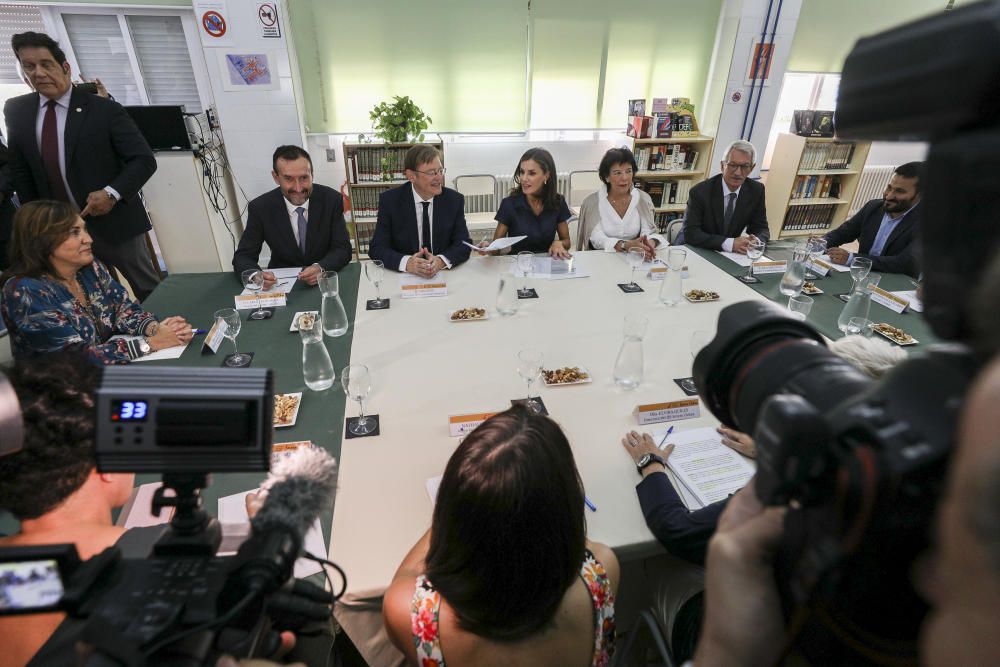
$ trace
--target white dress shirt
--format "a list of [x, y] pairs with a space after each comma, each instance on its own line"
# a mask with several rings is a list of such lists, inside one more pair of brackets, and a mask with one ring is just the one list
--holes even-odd
[[[416, 188], [412, 188], [417, 224], [418, 247], [426, 247], [430, 250], [430, 240], [424, 240], [422, 227], [423, 215], [423, 202], [428, 202], [429, 205], [427, 209], [430, 222], [431, 235], [433, 236], [433, 232], [434, 218], [433, 214], [434, 208], [434, 197], [425, 200], [417, 193]], [[407, 264], [412, 255], [402, 255], [398, 269], [401, 272], [405, 272]], [[436, 255], [441, 258], [447, 269], [453, 268], [449, 258], [441, 254]]]
[[[65, 94], [56, 100], [55, 113], [57, 129], [58, 149], [60, 168], [66, 193], [71, 199], [75, 199], [67, 179], [65, 140], [65, 130], [73, 88], [72, 84]], [[44, 120], [48, 107], [49, 98], [39, 94], [39, 110], [36, 120], [36, 141], [41, 154], [42, 142], [42, 136]], [[113, 187], [107, 186], [103, 189], [113, 196], [116, 201], [122, 199], [120, 195]], [[74, 112], [81, 112], [77, 108]]]
[[[734, 192], [737, 196], [734, 202], [734, 210], [738, 202], [740, 187], [735, 190], [730, 190], [724, 179], [720, 179], [721, 181], [723, 192], [723, 215], [728, 204], [728, 195]], [[726, 238], [722, 244], [722, 250], [726, 252], [732, 252], [733, 250], [734, 238]]]
[[600, 222], [594, 227], [589, 239], [594, 248], [599, 249], [603, 248], [605, 252], [615, 252], [615, 246], [619, 240], [633, 240], [643, 235], [652, 240], [656, 240], [660, 246], [668, 245], [663, 237], [655, 233], [651, 221], [643, 219], [639, 213], [638, 206], [640, 197], [637, 189], [633, 188], [630, 194], [631, 199], [624, 215], [620, 217], [608, 199], [607, 192], [602, 189], [598, 191], [598, 202], [600, 214]]

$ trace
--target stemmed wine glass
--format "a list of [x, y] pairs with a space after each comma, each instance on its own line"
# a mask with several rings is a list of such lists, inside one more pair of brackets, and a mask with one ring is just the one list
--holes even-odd
[[380, 295], [380, 286], [384, 276], [384, 266], [382, 260], [372, 260], [365, 264], [365, 277], [376, 287], [376, 298], [372, 304], [377, 308], [383, 307], [386, 301]]
[[241, 329], [241, 318], [239, 312], [231, 307], [218, 310], [213, 314], [216, 321], [222, 320], [223, 324], [226, 328], [224, 332], [224, 336], [233, 342], [234, 350], [234, 354], [225, 359], [225, 365], [231, 367], [240, 367], [244, 366], [250, 362], [251, 356], [245, 353], [239, 353], [236, 344], [236, 339]]
[[[696, 358], [698, 353], [712, 340], [713, 336], [711, 332], [700, 330], [696, 330], [691, 334], [690, 341], [690, 352], [693, 361]], [[686, 378], [679, 383], [685, 391], [692, 392], [696, 392], [697, 388], [693, 378]]]
[[249, 318], [253, 320], [260, 320], [269, 318], [271, 313], [262, 309], [260, 298], [260, 293], [263, 288], [264, 279], [262, 270], [256, 269], [249, 269], [242, 272], [241, 276], [244, 287], [248, 290], [256, 294], [257, 309], [250, 314]]
[[532, 271], [534, 259], [534, 254], [529, 251], [523, 251], [518, 253], [516, 260], [516, 265], [522, 276], [523, 281], [522, 286], [518, 291], [518, 296], [523, 298], [531, 296], [531, 292], [527, 286], [527, 280], [529, 275]]
[[[807, 249], [810, 258], [814, 261], [819, 259], [826, 251], [827, 247], [827, 243], [826, 239], [819, 237], [812, 237], [807, 242]], [[805, 276], [805, 280], [814, 281], [822, 277], [810, 271], [806, 271]]]
[[629, 249], [627, 256], [627, 261], [631, 269], [631, 278], [628, 284], [629, 288], [637, 288], [639, 287], [635, 280], [635, 273], [645, 260], [645, 251], [641, 248], [636, 248], [634, 247]]
[[854, 281], [854, 289], [858, 289], [863, 281], [868, 277], [872, 267], [872, 259], [863, 257], [855, 257], [851, 265], [850, 270], [851, 275]]
[[365, 416], [363, 402], [371, 392], [372, 384], [369, 370], [366, 365], [352, 364], [343, 369], [341, 376], [341, 382], [346, 395], [359, 403], [359, 417], [349, 428], [350, 432], [356, 435], [366, 435], [372, 432], [377, 426], [376, 420]]
[[738, 279], [747, 284], [755, 284], [761, 281], [753, 275], [753, 263], [762, 256], [765, 248], [765, 242], [757, 238], [751, 238], [748, 244], [746, 253], [750, 261], [747, 273]]
[[517, 371], [520, 376], [527, 384], [526, 406], [536, 412], [540, 412], [540, 407], [537, 401], [533, 399], [531, 390], [533, 382], [538, 378], [541, 373], [543, 360], [543, 356], [541, 352], [529, 349], [518, 352], [517, 357], [518, 362]]

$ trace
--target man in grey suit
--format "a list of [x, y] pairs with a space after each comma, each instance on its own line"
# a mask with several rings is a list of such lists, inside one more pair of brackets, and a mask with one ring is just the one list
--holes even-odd
[[[683, 231], [684, 241], [688, 244], [704, 248], [745, 254], [751, 238], [755, 237], [765, 241], [769, 239], [769, 229], [766, 215], [763, 185], [748, 178], [755, 165], [755, 147], [747, 141], [734, 141], [729, 146], [721, 163], [722, 173], [695, 185], [690, 191]], [[745, 229], [748, 236], [741, 236]]]
[[22, 203], [40, 199], [53, 199], [67, 202], [77, 207], [93, 239], [94, 254], [103, 262], [120, 271], [128, 281], [137, 297], [142, 301], [160, 281], [146, 246], [145, 233], [152, 227], [138, 192], [156, 170], [155, 156], [133, 121], [119, 104], [104, 98], [77, 90], [71, 85], [71, 68], [58, 44], [45, 34], [29, 32], [13, 35], [12, 48], [35, 92], [9, 99], [4, 110], [8, 127], [10, 177]]

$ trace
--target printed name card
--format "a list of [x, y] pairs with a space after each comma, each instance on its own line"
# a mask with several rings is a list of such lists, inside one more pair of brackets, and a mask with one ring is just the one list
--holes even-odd
[[[660, 262], [655, 262], [649, 270], [648, 277], [650, 280], [657, 281], [664, 280], [668, 271], [668, 267], [664, 264]], [[682, 278], [686, 279], [689, 278], [688, 266], [682, 266]]]
[[825, 276], [829, 274], [833, 267], [823, 260], [809, 258], [805, 263], [805, 266], [808, 271], [821, 276]]
[[677, 401], [642, 405], [637, 406], [635, 412], [640, 425], [700, 417], [700, 406], [698, 398], [691, 398]]
[[202, 348], [202, 354], [216, 353], [221, 343], [229, 326], [219, 317], [206, 335], [204, 341]]
[[758, 261], [753, 264], [753, 272], [755, 275], [759, 274], [782, 273], [786, 270], [787, 262], [785, 261]]
[[872, 294], [871, 300], [882, 305], [897, 313], [903, 313], [909, 305], [909, 301], [905, 299], [874, 285], [868, 284]]
[[401, 291], [400, 298], [438, 297], [447, 295], [447, 284], [442, 281], [412, 282], [401, 283], [400, 287]]
[[485, 421], [496, 414], [496, 412], [487, 412], [485, 413], [480, 413], [460, 415], [454, 415], [449, 417], [449, 425], [450, 437], [461, 437], [466, 435], [472, 431]]
[[266, 293], [261, 295], [259, 299], [256, 294], [239, 295], [235, 296], [235, 309], [240, 310], [258, 309], [258, 307], [265, 308], [282, 307], [286, 305], [286, 294], [282, 292]]

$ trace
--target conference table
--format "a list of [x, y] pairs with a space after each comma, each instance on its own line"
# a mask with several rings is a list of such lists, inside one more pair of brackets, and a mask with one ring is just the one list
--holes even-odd
[[[296, 425], [275, 430], [274, 442], [308, 440], [330, 451], [339, 462], [338, 493], [331, 513], [323, 511], [324, 536], [329, 542], [329, 557], [348, 573], [346, 601], [374, 599], [385, 589], [405, 554], [430, 526], [433, 504], [427, 482], [441, 475], [460, 438], [449, 434], [450, 416], [502, 411], [527, 391], [517, 372], [517, 353], [528, 348], [542, 353], [546, 370], [575, 365], [588, 371], [591, 383], [548, 387], [537, 381], [533, 389], [568, 436], [587, 496], [597, 508], [586, 512], [589, 539], [611, 545], [622, 562], [664, 553], [646, 526], [633, 488], [640, 478], [619, 440], [629, 429], [638, 429], [635, 406], [687, 399], [674, 380], [691, 376], [693, 332], [714, 332], [721, 308], [748, 299], [788, 302], [777, 290], [781, 274], [762, 275], [760, 285], [748, 286], [734, 278], [747, 270], [716, 252], [688, 247], [684, 288], [718, 291], [719, 301], [665, 306], [658, 298], [660, 283], [636, 272], [644, 292], [624, 293], [616, 284], [627, 282], [631, 271], [623, 255], [594, 251], [574, 253], [575, 268], [589, 276], [562, 280], [528, 278], [539, 298], [517, 300], [518, 312], [505, 318], [496, 311], [499, 278], [509, 271], [513, 257], [474, 257], [456, 269], [438, 274], [447, 284], [446, 296], [401, 298], [400, 274], [387, 270], [380, 292], [390, 298], [390, 309], [366, 310], [366, 301], [375, 298], [375, 286], [362, 278], [359, 263], [340, 271], [340, 293], [351, 324], [346, 336], [324, 339], [338, 375], [348, 363], [368, 366], [373, 386], [365, 405], [366, 414], [379, 415], [379, 435], [345, 439], [345, 416], [358, 415], [358, 403], [347, 401], [338, 383], [324, 392], [310, 392], [302, 380], [300, 339], [288, 330], [295, 311], [319, 309], [319, 290], [297, 282], [272, 319], [258, 322], [244, 320], [238, 340], [240, 351], [254, 351], [253, 365], [274, 368], [276, 392], [304, 392]], [[182, 314], [198, 328], [208, 328], [215, 309], [230, 306], [242, 287], [231, 273], [171, 275], [144, 304], [158, 315]], [[628, 392], [615, 384], [612, 373], [623, 338], [623, 321], [630, 314], [649, 319], [643, 345], [644, 373], [640, 386]], [[835, 322], [844, 304], [835, 295], [850, 290], [849, 273], [835, 273], [815, 283], [826, 292], [817, 296], [807, 321], [829, 339], [841, 337]], [[919, 313], [896, 313], [873, 302], [870, 318], [905, 329], [925, 345], [935, 340]], [[221, 474], [205, 492], [206, 506], [214, 511], [214, 498], [252, 488], [261, 481], [261, 475]], [[179, 359], [149, 363], [217, 367], [232, 345], [224, 340], [223, 351], [211, 356], [191, 345]], [[449, 312], [475, 306], [488, 310], [487, 320], [452, 322]], [[676, 429], [718, 425], [702, 404], [700, 416], [673, 423]], [[908, 277], [886, 274], [880, 285], [891, 290], [913, 289]], [[780, 242], [767, 255], [781, 258]]]

